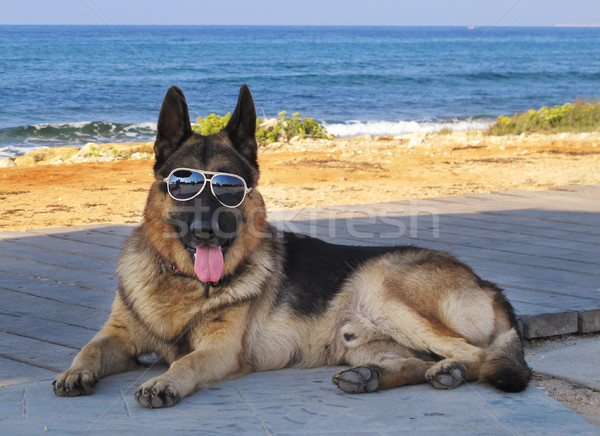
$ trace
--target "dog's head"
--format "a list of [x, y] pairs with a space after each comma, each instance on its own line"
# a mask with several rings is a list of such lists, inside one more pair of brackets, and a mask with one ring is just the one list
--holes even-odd
[[218, 133], [206, 136], [193, 132], [191, 128], [187, 104], [182, 91], [175, 86], [169, 89], [163, 102], [158, 121], [156, 141], [154, 147], [156, 159], [154, 169], [156, 180], [151, 191], [144, 215], [147, 225], [162, 227], [162, 240], [153, 241], [163, 256], [169, 256], [178, 272], [192, 276], [205, 283], [217, 283], [225, 274], [230, 273], [241, 260], [244, 252], [248, 252], [256, 242], [257, 236], [264, 228], [266, 222], [262, 198], [255, 188], [258, 181], [257, 144], [255, 137], [256, 125], [256, 114], [253, 100], [247, 85], [242, 85], [237, 105], [226, 127]]

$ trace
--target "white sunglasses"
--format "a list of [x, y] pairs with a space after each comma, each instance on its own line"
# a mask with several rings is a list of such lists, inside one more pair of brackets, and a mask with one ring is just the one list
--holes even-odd
[[234, 208], [239, 206], [244, 200], [247, 194], [251, 192], [252, 188], [248, 188], [244, 179], [238, 175], [220, 172], [214, 172], [185, 168], [176, 168], [163, 180], [167, 185], [167, 189], [170, 196], [174, 199], [180, 201], [188, 201], [198, 196], [203, 190], [209, 180], [212, 193], [219, 202], [225, 207]]

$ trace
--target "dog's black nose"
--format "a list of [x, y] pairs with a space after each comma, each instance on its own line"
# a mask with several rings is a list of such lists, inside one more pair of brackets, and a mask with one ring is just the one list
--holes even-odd
[[213, 238], [219, 230], [218, 222], [214, 222], [211, 220], [203, 220], [195, 220], [190, 226], [190, 231], [196, 238], [201, 239], [206, 239]]

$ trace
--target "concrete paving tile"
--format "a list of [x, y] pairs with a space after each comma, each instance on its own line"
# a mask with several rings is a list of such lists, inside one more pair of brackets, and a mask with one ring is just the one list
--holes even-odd
[[9, 386], [34, 382], [41, 380], [53, 380], [57, 373], [49, 370], [36, 367], [16, 361], [0, 357], [0, 388], [4, 388]]
[[[579, 333], [588, 333], [600, 331], [600, 309], [593, 309], [589, 310], [584, 310], [579, 312]], [[585, 309], [589, 309], [589, 307]]]
[[[558, 340], [549, 342], [537, 347], [531, 347], [527, 350], [526, 359], [530, 366], [536, 371], [577, 382], [592, 387], [596, 389], [600, 389], [600, 337], [594, 338], [575, 338], [564, 341]], [[532, 351], [536, 354], [531, 355]]]
[[578, 312], [565, 312], [534, 315], [521, 315], [520, 318], [523, 324], [523, 338], [530, 339], [575, 333], [578, 333]]

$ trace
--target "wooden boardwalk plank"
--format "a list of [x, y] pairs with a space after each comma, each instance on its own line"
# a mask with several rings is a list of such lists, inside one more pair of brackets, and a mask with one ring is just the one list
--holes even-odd
[[57, 322], [31, 315], [29, 317], [25, 314], [11, 315], [0, 311], [0, 331], [21, 336], [70, 348], [79, 349], [92, 339], [97, 330], [92, 330], [64, 323]]
[[92, 231], [117, 236], [121, 238], [125, 238], [129, 237], [134, 228], [140, 224], [125, 224], [121, 225], [107, 224], [95, 224], [91, 225], [86, 225], [81, 227], [87, 231]]
[[551, 231], [550, 229], [533, 226], [526, 228], [510, 223], [494, 223], [479, 219], [472, 219], [472, 217], [452, 216], [440, 216], [439, 221], [440, 233], [460, 235], [464, 234], [477, 235], [484, 235], [491, 240], [506, 240], [556, 248], [568, 248], [574, 250], [594, 253], [598, 253], [596, 248], [600, 240], [600, 236], [588, 233], [576, 233], [568, 230], [564, 231]]
[[547, 205], [542, 209], [540, 205], [536, 205], [523, 201], [521, 205], [516, 201], [493, 201], [489, 199], [462, 197], [448, 197], [423, 200], [418, 200], [416, 208], [426, 213], [437, 214], [450, 213], [454, 214], [473, 213], [478, 213], [496, 215], [502, 217], [517, 217], [550, 223], [557, 223], [581, 225], [596, 227], [600, 225], [597, 221], [598, 205], [590, 206], [589, 210], [583, 211], [568, 209], [560, 210], [558, 205], [554, 204], [554, 208]]
[[545, 205], [547, 202], [560, 203], [563, 207], [566, 205], [577, 210], [582, 210], [579, 208], [584, 208], [584, 210], [596, 210], [594, 205], [600, 198], [597, 194], [566, 192], [564, 191], [546, 190], [541, 196], [539, 192], [533, 191], [511, 190], [505, 191], [493, 191], [491, 194], [498, 197], [492, 197], [497, 198], [510, 197], [511, 200], [519, 201], [523, 199], [539, 204], [541, 198]]
[[[54, 238], [43, 235], [34, 235], [24, 232], [10, 232], [15, 236], [8, 238], [0, 232], [0, 244], [14, 244], [29, 247], [33, 249], [39, 248], [81, 256], [92, 259], [99, 259], [115, 263], [116, 264], [120, 255], [120, 249], [101, 246], [95, 246], [91, 247], [86, 243], [64, 239]], [[0, 252], [4, 251], [0, 247]]]
[[398, 238], [393, 238], [386, 235], [393, 235], [398, 229], [393, 226], [385, 227], [371, 224], [349, 223], [337, 223], [333, 225], [321, 222], [317, 225], [300, 221], [295, 221], [291, 223], [277, 223], [280, 228], [291, 229], [309, 235], [327, 239], [333, 242], [338, 240], [366, 242], [370, 245], [416, 245], [451, 251], [456, 254], [523, 265], [539, 266], [545, 268], [567, 272], [572, 272], [591, 276], [590, 280], [596, 277], [600, 278], [600, 258], [597, 263], [593, 263], [598, 256], [588, 256], [584, 253], [574, 250], [562, 251], [563, 257], [557, 256], [542, 247], [510, 242], [487, 244], [480, 238], [465, 236], [437, 237], [428, 231], [418, 232], [419, 238], [412, 238], [405, 236]]
[[[8, 257], [16, 259], [25, 259], [50, 265], [59, 265], [74, 269], [78, 269], [96, 274], [114, 275], [116, 268], [116, 262], [97, 258], [91, 258], [62, 251], [58, 251], [47, 248], [33, 248], [29, 246], [18, 244], [14, 244], [0, 241], [0, 251], [2, 257]], [[0, 264], [4, 263], [0, 258]]]
[[[550, 191], [500, 191], [484, 194], [471, 194], [464, 196], [465, 200], [463, 204], [471, 204], [473, 199], [495, 210], [529, 210], [552, 211], [558, 213], [563, 212], [565, 209], [571, 212], [598, 212], [598, 206], [595, 201], [590, 201], [585, 198], [577, 198], [577, 193], [570, 196], [563, 196], [558, 194], [554, 194]], [[432, 200], [444, 202], [454, 202], [458, 199], [463, 200], [462, 196], [457, 197], [444, 197], [432, 199]]]
[[[560, 309], [556, 308], [539, 306], [538, 304], [533, 303], [529, 303], [517, 300], [515, 300], [510, 302], [514, 309], [518, 319], [521, 319], [522, 316], [536, 316], [557, 313], [561, 313], [565, 311], [564, 309]], [[572, 333], [576, 333], [575, 329]]]
[[592, 231], [597, 232], [600, 228], [598, 224], [598, 217], [596, 213], [582, 214], [576, 214], [565, 211], [554, 214], [551, 216], [543, 211], [531, 209], [533, 210], [523, 210], [506, 212], [502, 211], [496, 211], [495, 214], [502, 216], [514, 216], [527, 218], [545, 221], [553, 224], [560, 228], [569, 228], [571, 225], [576, 224], [589, 227]]
[[16, 321], [19, 317], [26, 320], [33, 317], [51, 322], [55, 321], [64, 324], [68, 324], [91, 330], [99, 330], [107, 318], [107, 313], [101, 310], [93, 309], [78, 305], [72, 305], [61, 302], [5, 290], [0, 288], [0, 296], [2, 303], [1, 313], [13, 318]]
[[[530, 243], [526, 240], [514, 240], [509, 233], [504, 237], [500, 234], [490, 237], [490, 232], [483, 230], [466, 228], [462, 230], [455, 227], [455, 232], [447, 232], [447, 227], [442, 224], [439, 230], [426, 225], [417, 229], [417, 238], [412, 238], [414, 243], [420, 239], [443, 242], [449, 244], [467, 246], [492, 251], [498, 251], [553, 259], [558, 261], [583, 263], [584, 265], [577, 264], [573, 265], [575, 270], [600, 276], [600, 253], [592, 251], [583, 251], [566, 246], [568, 242], [557, 244], [551, 248], [540, 244]], [[370, 228], [377, 236], [385, 235], [385, 239], [391, 239], [386, 235], [393, 235], [394, 226], [383, 227], [378, 225], [372, 226], [366, 225], [362, 226], [355, 224], [346, 226], [359, 231]], [[407, 241], [406, 237], [401, 237], [398, 242]], [[531, 237], [531, 242], [540, 239]]]
[[[545, 290], [560, 293], [567, 293], [574, 289], [592, 299], [600, 299], [600, 293], [596, 292], [596, 285], [578, 274], [573, 274], [567, 277], [568, 272], [563, 272], [543, 266], [529, 265], [524, 265], [514, 260], [512, 256], [507, 256], [508, 262], [499, 262], [497, 254], [484, 257], [480, 253], [469, 247], [452, 246], [438, 241], [428, 241], [420, 239], [417, 246], [440, 250], [449, 251], [471, 266], [485, 278], [504, 286], [519, 286]], [[380, 245], [375, 242], [368, 240], [355, 240], [349, 236], [345, 238], [337, 237], [332, 238], [324, 235], [316, 235], [329, 242], [350, 245]], [[577, 288], [577, 286], [586, 288]]]
[[585, 185], [569, 185], [557, 187], [556, 190], [571, 192], [580, 193], [589, 193], [596, 194], [600, 195], [600, 184], [589, 184]]
[[67, 282], [56, 282], [5, 272], [0, 272], [1, 281], [0, 288], [6, 290], [48, 299], [72, 305], [80, 305], [84, 307], [93, 308], [108, 313], [110, 309], [110, 305], [114, 297], [115, 290], [110, 291], [104, 290], [96, 290], [87, 288], [83, 288]]
[[559, 294], [546, 291], [542, 291], [530, 289], [524, 289], [506, 286], [504, 288], [504, 294], [508, 297], [511, 302], [516, 301], [531, 304], [538, 306], [540, 310], [534, 313], [546, 313], [542, 310], [563, 311], [577, 311], [585, 312], [591, 307], [598, 306], [598, 300], [591, 300], [585, 297], [566, 294]]
[[33, 261], [26, 259], [17, 259], [0, 255], [0, 274], [7, 272], [35, 278], [46, 278], [58, 282], [65, 281], [80, 286], [109, 291], [114, 291], [117, 286], [117, 277], [106, 274], [95, 274], [90, 272], [66, 267], [59, 265], [52, 265]]
[[313, 223], [318, 226], [330, 226], [334, 223], [345, 222], [351, 219], [361, 222], [375, 224], [393, 222], [396, 226], [401, 223], [407, 231], [426, 225], [436, 224], [441, 230], [447, 224], [452, 224], [478, 227], [484, 229], [490, 229], [491, 233], [500, 233], [509, 235], [515, 232], [546, 238], [552, 238], [564, 241], [577, 241], [588, 245], [600, 243], [600, 229], [590, 229], [590, 225], [579, 225], [575, 224], [559, 225], [553, 222], [514, 216], [496, 215], [489, 213], [476, 211], [468, 213], [458, 213], [446, 212], [438, 210], [433, 214], [407, 215], [395, 210], [382, 210], [378, 208], [372, 208], [368, 206], [355, 210], [342, 210], [304, 211], [298, 214], [274, 214], [272, 219], [298, 222]]
[[42, 341], [8, 333], [0, 332], [0, 342], [2, 345], [1, 357], [19, 361], [24, 363], [58, 372], [63, 370], [69, 367], [78, 350]]
[[578, 191], [580, 192], [558, 189], [552, 189], [544, 192], [548, 192], [547, 193], [558, 201], [571, 200], [576, 199], [574, 200], [589, 202], [589, 203], [600, 202], [600, 191], [593, 192], [591, 191]]
[[569, 240], [574, 239], [578, 241], [584, 242], [588, 241], [587, 236], [591, 234], [595, 238], [597, 238], [598, 232], [596, 228], [585, 224], [579, 224], [575, 222], [577, 218], [573, 218], [571, 223], [567, 225], [559, 224], [550, 221], [507, 214], [502, 215], [494, 212], [487, 212], [475, 212], [471, 214], [460, 214], [454, 215], [465, 219], [482, 223], [487, 223], [512, 226], [513, 230], [521, 230], [525, 232], [544, 232], [544, 235], [555, 238]]
[[91, 230], [85, 230], [69, 231], [68, 228], [48, 228], [50, 229], [32, 230], [27, 232], [33, 235], [46, 235], [55, 238], [82, 242], [88, 244], [96, 246], [101, 246], [118, 249], [120, 250], [123, 246], [125, 238], [121, 236], [98, 232]]

